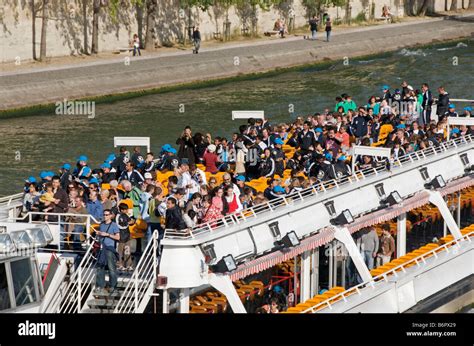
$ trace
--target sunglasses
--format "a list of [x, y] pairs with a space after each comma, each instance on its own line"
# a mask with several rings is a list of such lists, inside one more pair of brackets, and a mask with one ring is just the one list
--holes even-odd
[[106, 216], [110, 216], [112, 214], [108, 213], [104, 213], [103, 215]]

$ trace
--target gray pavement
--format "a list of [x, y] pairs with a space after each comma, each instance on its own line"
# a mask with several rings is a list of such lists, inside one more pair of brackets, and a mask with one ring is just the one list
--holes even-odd
[[205, 48], [197, 55], [187, 51], [135, 58], [131, 56], [129, 65], [125, 64], [124, 58], [66, 66], [53, 66], [39, 69], [0, 73], [0, 110], [4, 110], [51, 103], [65, 99], [87, 98], [148, 89], [219, 78], [231, 77], [244, 74], [269, 71], [275, 69], [307, 64], [329, 59], [333, 60], [392, 51], [406, 47], [467, 37], [474, 37], [474, 14], [469, 14], [455, 18], [425, 20], [396, 24], [390, 24], [335, 32], [330, 43], [323, 41], [324, 32], [320, 32], [318, 41], [303, 40], [300, 36], [286, 39], [233, 44], [206, 50]]

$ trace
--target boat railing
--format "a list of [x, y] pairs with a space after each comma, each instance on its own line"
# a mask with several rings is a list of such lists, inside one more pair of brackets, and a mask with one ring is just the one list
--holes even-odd
[[454, 246], [458, 248], [460, 247], [460, 243], [466, 241], [470, 243], [472, 242], [471, 237], [474, 236], [474, 231], [465, 234], [461, 237], [445, 243], [437, 247], [411, 259], [378, 275], [374, 276], [371, 280], [361, 283], [318, 303], [311, 307], [300, 312], [303, 313], [314, 313], [326, 308], [332, 309], [334, 304], [342, 299], [346, 303], [348, 297], [355, 293], [362, 295], [362, 289], [369, 287], [375, 290], [376, 284], [383, 282], [389, 282], [388, 277], [391, 275], [398, 277], [398, 272], [406, 273], [406, 268], [416, 265], [418, 269], [422, 264], [427, 265], [426, 258], [431, 257], [438, 258], [438, 254], [443, 251], [450, 252], [450, 248]]
[[59, 306], [59, 311], [54, 312], [67, 313], [77, 313], [81, 312], [86, 300], [92, 289], [95, 276], [95, 271], [96, 259], [92, 251], [92, 244], [89, 244], [85, 253], [77, 268], [74, 271], [70, 277], [67, 285], [64, 291], [59, 291], [56, 293], [62, 296]]
[[[50, 213], [31, 211], [20, 217], [10, 217], [0, 221], [21, 222], [27, 222], [33, 224], [46, 224], [58, 227], [58, 231], [59, 239], [57, 239], [57, 248], [41, 248], [45, 251], [72, 252], [85, 252], [86, 245], [91, 242], [91, 232], [94, 226], [101, 222], [97, 220], [90, 214], [62, 213]], [[53, 218], [54, 221], [47, 220], [47, 218]], [[81, 235], [85, 239], [81, 241]]]
[[[308, 198], [324, 193], [330, 190], [338, 189], [352, 183], [367, 179], [368, 177], [375, 176], [388, 171], [385, 163], [378, 166], [355, 171], [350, 175], [344, 176], [337, 180], [333, 179], [325, 182], [319, 182], [305, 189], [293, 193], [243, 210], [243, 211], [227, 215], [219, 219], [208, 222], [197, 226], [191, 229], [180, 230], [166, 229], [164, 237], [168, 239], [191, 239], [204, 234], [221, 229], [240, 224], [248, 219], [253, 219], [266, 212], [272, 212], [298, 201], [303, 201]], [[401, 156], [393, 160], [390, 164], [390, 171], [438, 155], [455, 148], [473, 143], [474, 136], [467, 135], [458, 138], [443, 142], [438, 146], [433, 146]]]
[[114, 310], [114, 313], [138, 313], [143, 311], [144, 305], [148, 303], [147, 298], [147, 291], [150, 287], [150, 285], [155, 285], [157, 280], [158, 258], [158, 232], [156, 229], [152, 236], [152, 240], [147, 245], [139, 261]]
[[16, 194], [10, 195], [8, 196], [0, 197], [0, 208], [2, 207], [9, 206], [15, 203], [16, 202], [22, 203], [24, 193], [18, 193]]

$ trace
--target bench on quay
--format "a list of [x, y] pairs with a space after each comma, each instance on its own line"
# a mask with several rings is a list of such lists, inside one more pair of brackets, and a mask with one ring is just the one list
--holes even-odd
[[270, 37], [275, 35], [279, 35], [281, 33], [278, 31], [273, 31], [275, 30], [271, 31], [264, 32], [264, 35]]
[[133, 52], [134, 48], [132, 47], [128, 47], [124, 48], [119, 48], [113, 51], [114, 54], [128, 53]]
[[384, 21], [387, 25], [388, 24], [393, 22], [392, 16], [386, 16], [388, 17], [381, 16], [383, 17], [377, 17], [373, 18], [378, 22]]

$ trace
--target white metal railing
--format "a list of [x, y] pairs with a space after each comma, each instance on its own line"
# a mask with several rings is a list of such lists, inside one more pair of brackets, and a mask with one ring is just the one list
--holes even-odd
[[146, 300], [148, 296], [147, 292], [151, 285], [156, 285], [158, 262], [158, 232], [156, 229], [153, 234], [152, 239], [147, 245], [127, 285], [121, 295], [118, 303], [114, 310], [114, 313], [141, 313], [148, 301]]
[[[30, 211], [21, 217], [9, 218], [0, 221], [26, 222], [34, 224], [40, 224], [57, 225], [59, 228], [59, 237], [57, 249], [45, 248], [41, 249], [48, 251], [71, 252], [84, 251], [81, 246], [90, 242], [91, 238], [90, 229], [93, 224], [98, 224], [101, 222], [97, 220], [90, 214], [60, 213], [54, 213], [36, 212]], [[65, 240], [69, 235], [69, 238], [80, 237], [82, 234], [85, 238], [85, 241], [75, 240]], [[57, 217], [57, 221], [44, 221], [45, 216], [52, 217]], [[83, 222], [74, 222], [69, 219], [83, 219]], [[66, 249], [65, 244], [72, 245], [73, 249]], [[80, 231], [75, 231], [77, 225], [80, 227]], [[74, 249], [74, 247], [81, 247], [81, 249]]]
[[[199, 225], [191, 229], [183, 230], [182, 231], [169, 229], [165, 230], [164, 238], [190, 239], [209, 232], [239, 224], [248, 219], [255, 218], [259, 215], [288, 205], [289, 201], [304, 200], [309, 197], [324, 193], [329, 190], [336, 189], [360, 180], [364, 180], [387, 170], [385, 165], [378, 166], [356, 171], [337, 180], [332, 180], [324, 182], [320, 182], [300, 191], [248, 208], [240, 212], [227, 215], [220, 219]], [[413, 163], [418, 162], [445, 152], [451, 149], [460, 147], [468, 144], [472, 144], [474, 140], [474, 136], [468, 135], [445, 142], [438, 146], [431, 146], [425, 149], [406, 154], [393, 161], [391, 169], [404, 167]]]
[[68, 284], [64, 292], [57, 292], [62, 295], [58, 313], [77, 313], [81, 312], [83, 305], [91, 290], [93, 285], [92, 286], [95, 276], [95, 271], [94, 269], [96, 262], [92, 252], [92, 243], [87, 248], [86, 252], [80, 263], [71, 276], [70, 276]]
[[24, 193], [18, 193], [8, 196], [0, 197], [0, 207], [9, 206], [13, 204], [14, 202], [18, 202], [22, 203], [23, 201], [23, 199]]
[[471, 237], [474, 236], [474, 230], [457, 239], [455, 239], [449, 242], [439, 246], [407, 261], [376, 276], [372, 277], [372, 279], [352, 287], [325, 300], [316, 304], [309, 308], [300, 312], [301, 313], [314, 313], [326, 308], [332, 309], [332, 305], [341, 300], [342, 299], [345, 303], [348, 297], [354, 294], [354, 292], [361, 295], [361, 289], [369, 286], [375, 289], [375, 282], [379, 282], [382, 280], [388, 283], [388, 276], [391, 275], [397, 276], [397, 271], [406, 272], [406, 267], [416, 264], [418, 268], [421, 263], [426, 263], [426, 258], [434, 256], [436, 258], [438, 257], [438, 253], [442, 251], [447, 251], [449, 254], [449, 248], [454, 245], [459, 246], [459, 243], [465, 241], [472, 242]]

